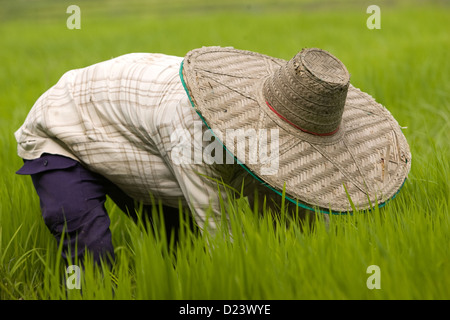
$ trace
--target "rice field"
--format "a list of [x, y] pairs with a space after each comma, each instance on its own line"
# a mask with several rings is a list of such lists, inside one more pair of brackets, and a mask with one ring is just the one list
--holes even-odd
[[[447, 26], [450, 18], [450, 7], [445, 1], [378, 1], [381, 12], [381, 29], [367, 29], [369, 1], [240, 1], [207, 2], [199, 0], [181, 1], [76, 1], [81, 10], [81, 29], [68, 29], [66, 9], [72, 1], [0, 1], [0, 296], [0, 300], [95, 299], [224, 300], [372, 299], [445, 300], [450, 298], [449, 136], [450, 110], [450, 33]], [[60, 248], [45, 226], [40, 214], [39, 201], [29, 177], [14, 175], [23, 162], [16, 154], [16, 144], [13, 134], [23, 122], [34, 101], [68, 70], [85, 66], [130, 52], [159, 52], [182, 56], [191, 49], [209, 45], [231, 46], [289, 59], [304, 47], [319, 47], [331, 52], [347, 65], [353, 84], [387, 107], [404, 129], [412, 154], [412, 170], [400, 194], [385, 207], [369, 212], [358, 212], [352, 215], [331, 215], [328, 228], [319, 215], [313, 229], [291, 222], [281, 210], [276, 215], [249, 206], [243, 198], [232, 199], [228, 213], [233, 240], [225, 227], [214, 234], [194, 235], [186, 229], [178, 248], [168, 245], [163, 232], [147, 233], [143, 224], [135, 224], [111, 202], [107, 201], [116, 259], [112, 266], [95, 267], [88, 258], [81, 279], [81, 290], [67, 288], [65, 267], [60, 258]], [[372, 272], [369, 266], [377, 266], [379, 288], [370, 288]]]

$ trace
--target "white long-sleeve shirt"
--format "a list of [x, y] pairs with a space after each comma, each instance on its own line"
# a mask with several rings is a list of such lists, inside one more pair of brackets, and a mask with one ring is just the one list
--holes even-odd
[[[207, 164], [203, 161], [195, 161], [194, 136], [201, 127], [201, 132], [208, 130], [192, 106], [179, 77], [179, 70], [182, 58], [160, 54], [133, 53], [125, 55], [81, 69], [72, 70], [64, 74], [58, 82], [38, 99], [23, 124], [15, 134], [18, 145], [18, 155], [25, 159], [35, 159], [46, 153], [63, 155], [77, 160], [89, 169], [102, 175], [118, 186], [131, 197], [146, 204], [151, 203], [153, 197], [166, 205], [178, 207], [180, 199], [183, 205], [189, 205], [199, 226], [203, 227], [208, 211], [215, 216], [220, 214], [219, 197], [225, 198], [223, 192], [219, 195], [217, 182], [204, 176], [225, 182], [238, 187], [246, 173], [239, 165], [229, 165]], [[192, 159], [179, 160], [180, 151], [191, 151]], [[212, 141], [203, 141], [200, 149]]]

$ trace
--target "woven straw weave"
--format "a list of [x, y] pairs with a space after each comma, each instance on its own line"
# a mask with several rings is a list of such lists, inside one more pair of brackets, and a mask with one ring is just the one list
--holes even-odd
[[[265, 174], [263, 169], [267, 164], [260, 163], [252, 164], [247, 162], [250, 146], [246, 146], [246, 159], [239, 159], [252, 173], [276, 191], [281, 192], [285, 183], [287, 197], [306, 207], [317, 207], [325, 211], [340, 212], [352, 211], [346, 190], [357, 209], [367, 209], [376, 204], [384, 203], [395, 195], [403, 184], [410, 170], [411, 156], [407, 142], [398, 124], [389, 111], [367, 94], [349, 84], [349, 75], [342, 63], [331, 55], [331, 60], [316, 61], [325, 55], [319, 50], [308, 56], [299, 54], [289, 61], [282, 60], [253, 52], [221, 47], [207, 47], [191, 51], [186, 55], [183, 65], [182, 76], [194, 106], [213, 132], [226, 133], [226, 129], [256, 129], [279, 129], [279, 152], [278, 167], [276, 174]], [[276, 111], [308, 131], [324, 133], [338, 129], [336, 133], [326, 136], [313, 135], [298, 129], [281, 118], [266, 105], [268, 100]], [[305, 74], [306, 80], [296, 84], [287, 79], [294, 69]], [[237, 156], [233, 146], [224, 145], [230, 150]], [[308, 81], [314, 84], [301, 88]], [[221, 137], [221, 141], [226, 142], [226, 137]]]

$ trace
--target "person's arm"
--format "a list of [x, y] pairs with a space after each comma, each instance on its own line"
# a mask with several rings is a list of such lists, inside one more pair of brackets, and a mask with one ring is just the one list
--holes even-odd
[[222, 178], [226, 182], [227, 178], [215, 163], [210, 163], [204, 156], [205, 149], [212, 141], [204, 141], [203, 133], [209, 129], [204, 124], [191, 105], [186, 95], [186, 99], [181, 99], [176, 106], [162, 108], [159, 113], [160, 118], [153, 121], [158, 124], [158, 133], [161, 138], [160, 151], [163, 158], [172, 173], [182, 192], [185, 201], [189, 206], [197, 224], [202, 230], [206, 227], [213, 232], [217, 229], [217, 222], [226, 217], [221, 215], [224, 210], [220, 207], [228, 203], [226, 191], [222, 184]]

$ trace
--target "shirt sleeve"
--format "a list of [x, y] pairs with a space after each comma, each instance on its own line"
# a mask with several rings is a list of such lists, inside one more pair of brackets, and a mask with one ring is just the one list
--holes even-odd
[[202, 230], [207, 229], [213, 233], [217, 231], [218, 223], [228, 219], [226, 212], [229, 194], [233, 191], [227, 186], [228, 178], [232, 166], [222, 165], [207, 158], [210, 153], [212, 147], [216, 147], [216, 152], [226, 152], [222, 145], [218, 142], [214, 142], [214, 138], [209, 139], [203, 134], [209, 130], [195, 111], [186, 97], [178, 105], [176, 109], [171, 112], [164, 112], [171, 121], [160, 119], [159, 133], [162, 138], [162, 155], [170, 168], [182, 192], [185, 201], [191, 210], [198, 225]]

